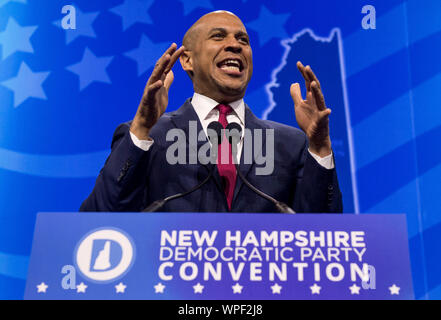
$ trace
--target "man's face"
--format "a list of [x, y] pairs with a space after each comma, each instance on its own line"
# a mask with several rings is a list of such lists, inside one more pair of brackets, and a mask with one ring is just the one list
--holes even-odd
[[226, 13], [215, 13], [202, 18], [198, 25], [198, 29], [193, 42], [193, 48], [189, 54], [194, 87], [196, 92], [207, 96], [219, 102], [228, 103], [243, 98], [252, 74], [253, 67], [252, 60], [252, 52], [249, 41], [249, 37], [243, 24], [236, 16]]

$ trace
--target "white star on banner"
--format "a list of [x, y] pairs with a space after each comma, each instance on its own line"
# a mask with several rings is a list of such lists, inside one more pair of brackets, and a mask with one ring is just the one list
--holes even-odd
[[393, 295], [399, 295], [400, 289], [400, 287], [399, 287], [394, 284], [390, 287], [389, 286], [390, 294]]
[[76, 8], [76, 26], [75, 24], [76, 29], [64, 29], [61, 23], [62, 19], [55, 21], [54, 24], [59, 27], [65, 30], [66, 36], [66, 44], [70, 43], [80, 36], [84, 36], [94, 38], [96, 38], [96, 34], [94, 30], [92, 25], [95, 20], [100, 13], [100, 12], [83, 13], [80, 9]]
[[310, 287], [311, 291], [311, 294], [320, 294], [321, 287], [319, 286], [315, 283], [314, 285]]
[[86, 285], [82, 282], [80, 284], [76, 286], [77, 290], [77, 293], [86, 293], [86, 290], [88, 286]]
[[147, 24], [151, 24], [152, 21], [147, 11], [151, 6], [154, 0], [126, 0], [124, 3], [109, 10], [114, 13], [121, 16], [122, 20], [123, 27], [123, 31], [124, 31], [134, 24], [138, 22]]
[[290, 36], [286, 31], [284, 25], [288, 20], [291, 14], [289, 13], [274, 14], [262, 5], [259, 15], [258, 19], [252, 21], [247, 23], [247, 27], [258, 32], [259, 42], [262, 47], [269, 41], [274, 38], [286, 38]]
[[197, 283], [194, 287], [193, 285], [194, 293], [198, 293], [202, 294], [202, 292], [204, 288], [204, 286], [203, 286], [199, 283]]
[[282, 286], [279, 286], [276, 282], [272, 287], [271, 285], [272, 293], [273, 294], [281, 294], [281, 292]]
[[125, 290], [127, 286], [125, 285], [121, 282], [117, 285], [115, 285], [116, 293], [125, 293]]
[[357, 286], [355, 283], [350, 287], [349, 288], [351, 292], [351, 295], [357, 294], [358, 296], [360, 293], [360, 291], [361, 287]]
[[2, 47], [3, 60], [12, 54], [18, 51], [33, 53], [34, 51], [30, 41], [30, 38], [35, 31], [39, 26], [22, 27], [11, 17], [9, 17], [7, 25], [5, 30], [0, 33], [0, 43]]
[[184, 15], [186, 15], [190, 13], [197, 8], [213, 9], [213, 6], [210, 0], [181, 0], [182, 3], [184, 8]]
[[48, 287], [48, 285], [47, 285], [43, 282], [35, 287], [37, 287], [37, 293], [46, 293], [46, 291]]
[[17, 2], [25, 4], [28, 2], [25, 0], [0, 0], [0, 7], [1, 7], [6, 4], [10, 2]]
[[233, 287], [232, 285], [233, 293], [233, 294], [237, 294], [235, 293], [241, 294], [242, 292], [243, 286], [242, 286], [238, 283], [236, 283]]
[[26, 100], [31, 97], [43, 99], [47, 99], [44, 91], [42, 87], [42, 84], [46, 79], [50, 72], [34, 72], [28, 67], [26, 63], [22, 62], [20, 68], [16, 77], [3, 81], [1, 84], [14, 92], [14, 107], [16, 107], [23, 103]]
[[97, 57], [86, 47], [82, 60], [80, 62], [67, 67], [65, 68], [78, 75], [80, 80], [80, 91], [82, 90], [95, 81], [107, 83], [111, 83], [111, 81], [107, 74], [106, 69], [110, 63], [113, 57]]
[[145, 35], [143, 35], [140, 41], [140, 44], [138, 48], [127, 52], [123, 54], [136, 61], [138, 65], [138, 76], [146, 72], [149, 68], [154, 66], [155, 62], [161, 57], [164, 52], [170, 45], [168, 42], [154, 43]]
[[161, 283], [158, 283], [158, 284], [154, 286], [155, 290], [155, 293], [164, 293], [165, 286]]

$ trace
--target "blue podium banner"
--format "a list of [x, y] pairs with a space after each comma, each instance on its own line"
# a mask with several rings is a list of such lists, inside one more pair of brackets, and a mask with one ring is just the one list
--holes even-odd
[[121, 299], [226, 300], [344, 299], [413, 299], [405, 215], [337, 215], [319, 214], [297, 215], [275, 214], [166, 213], [39, 213], [37, 219], [25, 295], [25, 299]]

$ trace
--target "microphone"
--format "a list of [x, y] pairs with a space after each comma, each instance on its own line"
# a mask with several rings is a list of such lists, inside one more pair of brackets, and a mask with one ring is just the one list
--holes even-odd
[[[213, 174], [216, 166], [212, 166], [208, 175], [203, 181], [194, 187], [187, 191], [182, 193], [177, 194], [155, 201], [141, 212], [155, 212], [162, 208], [166, 203], [175, 199], [183, 197], [199, 189], [209, 181]], [[208, 125], [207, 129], [207, 133], [208, 137], [212, 143], [212, 147], [221, 144], [222, 138], [222, 134], [223, 126], [217, 121], [213, 121]], [[214, 154], [210, 152], [211, 155]]]
[[[238, 175], [245, 185], [258, 195], [263, 198], [273, 203], [278, 211], [280, 213], [284, 213], [295, 214], [296, 212], [286, 204], [282, 202], [277, 200], [253, 186], [243, 175], [239, 169], [239, 165], [236, 161], [236, 154], [233, 154], [233, 161], [235, 165], [236, 169]], [[242, 129], [240, 125], [233, 122], [228, 124], [225, 130], [228, 132], [229, 143], [232, 144], [232, 151], [237, 151], [236, 146], [240, 140], [241, 136]]]

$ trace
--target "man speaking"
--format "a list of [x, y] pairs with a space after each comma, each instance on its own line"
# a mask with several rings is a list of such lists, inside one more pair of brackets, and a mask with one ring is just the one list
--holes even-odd
[[[309, 66], [305, 67], [299, 62], [298, 68], [304, 78], [307, 91], [306, 100], [302, 99], [299, 83], [292, 84], [290, 92], [294, 102], [296, 120], [303, 132], [295, 128], [257, 118], [243, 100], [253, 69], [252, 52], [247, 32], [241, 20], [231, 12], [217, 11], [202, 16], [185, 34], [182, 48], [173, 43], [157, 62], [149, 79], [134, 119], [119, 126], [114, 133], [110, 154], [96, 181], [93, 191], [81, 206], [80, 211], [141, 211], [153, 202], [194, 189], [193, 192], [167, 202], [158, 210], [178, 212], [275, 212], [274, 204], [258, 194], [252, 187], [289, 206], [299, 213], [342, 212], [342, 200], [337, 178], [329, 134], [329, 117], [331, 110], [326, 107], [319, 81]], [[165, 113], [168, 103], [168, 92], [174, 78], [172, 68], [178, 59], [193, 82], [194, 94], [177, 111]], [[170, 148], [176, 146], [169, 133], [177, 130], [183, 133], [184, 149], [176, 148], [187, 154], [196, 152], [206, 143], [218, 150], [216, 163], [194, 163], [170, 161]], [[226, 128], [234, 123], [242, 135], [237, 144], [226, 138], [224, 129], [219, 136], [218, 146], [208, 139], [208, 128], [215, 122]], [[270, 171], [263, 174], [258, 172], [264, 150], [274, 163]], [[247, 142], [245, 132], [251, 132], [252, 144], [251, 161], [247, 161]], [[196, 151], [191, 146], [192, 124], [202, 135], [197, 135]], [[256, 134], [263, 131], [271, 134]], [[239, 178], [236, 169], [240, 170]]]

